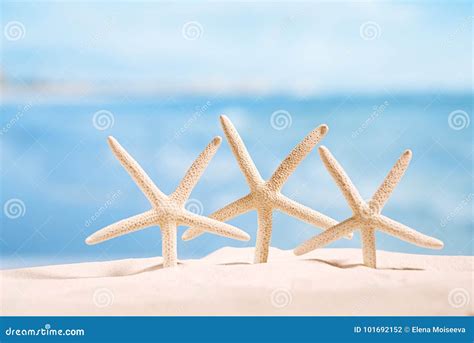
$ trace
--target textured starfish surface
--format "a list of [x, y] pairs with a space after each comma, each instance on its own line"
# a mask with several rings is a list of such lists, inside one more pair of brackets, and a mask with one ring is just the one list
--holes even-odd
[[185, 209], [185, 203], [199, 179], [221, 144], [221, 138], [216, 136], [194, 162], [185, 175], [175, 192], [168, 196], [162, 193], [146, 173], [127, 151], [113, 137], [109, 137], [108, 142], [114, 154], [152, 204], [152, 209], [110, 225], [94, 233], [86, 239], [86, 244], [95, 244], [129, 233], [151, 226], [160, 226], [162, 234], [162, 241], [163, 267], [177, 266], [177, 226], [182, 225], [196, 227], [206, 231], [227, 237], [242, 240], [250, 240], [249, 235], [243, 231], [225, 223], [195, 214]]
[[[255, 209], [258, 214], [258, 229], [255, 254], [255, 263], [263, 263], [267, 262], [272, 230], [272, 216], [273, 210], [279, 210], [308, 223], [324, 229], [336, 225], [336, 221], [318, 212], [296, 202], [283, 195], [280, 191], [284, 184], [297, 167], [327, 133], [328, 129], [327, 125], [321, 125], [309, 133], [303, 141], [299, 143], [279, 166], [268, 181], [263, 180], [237, 131], [230, 120], [225, 116], [221, 116], [221, 123], [227, 139], [250, 188], [250, 193], [210, 215], [210, 217], [221, 221], [226, 221]], [[196, 227], [192, 227], [183, 234], [183, 240], [191, 240], [204, 232]]]
[[328, 149], [322, 146], [319, 150], [322, 161], [342, 192], [353, 212], [352, 217], [334, 226], [317, 236], [305, 242], [294, 250], [295, 255], [301, 255], [328, 244], [360, 228], [361, 232], [363, 256], [364, 264], [369, 267], [376, 268], [375, 230], [378, 229], [386, 233], [418, 246], [434, 249], [440, 249], [444, 246], [442, 241], [422, 234], [408, 227], [381, 214], [382, 209], [407, 169], [413, 153], [409, 150], [405, 151], [393, 167], [368, 204], [363, 200], [347, 174]]

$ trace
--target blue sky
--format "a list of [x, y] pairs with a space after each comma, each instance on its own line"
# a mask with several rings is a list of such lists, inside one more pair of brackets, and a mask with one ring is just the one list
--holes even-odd
[[[13, 41], [2, 39], [1, 69], [7, 80], [14, 82], [21, 80], [38, 80], [85, 83], [91, 92], [104, 83], [124, 87], [154, 89], [164, 92], [203, 92], [320, 94], [345, 91], [380, 92], [382, 88], [391, 91], [470, 91], [472, 76], [472, 7], [470, 2], [429, 3], [425, 2], [382, 3], [320, 2], [275, 3], [257, 2], [205, 2], [201, 4], [169, 2], [83, 2], [16, 2], [4, 1], [2, 5], [2, 27], [15, 20], [24, 25], [24, 38]], [[198, 39], [186, 39], [183, 29], [190, 22], [195, 24]]]

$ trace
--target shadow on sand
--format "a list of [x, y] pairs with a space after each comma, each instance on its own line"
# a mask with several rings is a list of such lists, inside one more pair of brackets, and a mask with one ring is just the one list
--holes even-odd
[[[329, 261], [318, 259], [307, 259], [303, 261], [305, 261], [321, 263], [334, 267], [342, 269], [350, 269], [360, 267], [371, 269], [361, 263], [355, 264], [349, 264], [345, 263], [342, 261]], [[424, 269], [418, 268], [382, 268], [378, 267], [377, 270], [384, 270], [405, 271], [424, 271]]]
[[32, 270], [24, 271], [18, 270], [10, 277], [18, 279], [35, 279], [54, 280], [52, 279], [61, 280], [90, 279], [95, 278], [105, 278], [124, 277], [136, 275], [151, 272], [157, 271], [163, 269], [163, 264], [156, 264], [158, 265], [151, 266], [141, 269], [125, 269], [121, 270], [117, 269], [105, 270], [98, 273], [91, 273], [91, 275], [80, 275], [76, 276], [70, 275], [62, 275], [57, 272], [37, 270]]

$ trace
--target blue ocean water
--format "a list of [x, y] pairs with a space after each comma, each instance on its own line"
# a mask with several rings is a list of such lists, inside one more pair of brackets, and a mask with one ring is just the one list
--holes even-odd
[[[150, 228], [94, 246], [87, 246], [83, 240], [93, 232], [109, 224], [148, 209], [149, 203], [109, 150], [106, 139], [111, 134], [137, 159], [163, 192], [171, 193], [197, 155], [215, 135], [223, 136], [218, 119], [220, 114], [228, 115], [242, 136], [263, 177], [268, 178], [280, 162], [311, 129], [322, 123], [329, 124], [330, 130], [323, 142], [343, 165], [364, 198], [369, 199], [392, 166], [405, 149], [410, 148], [414, 154], [410, 168], [384, 209], [384, 214], [445, 242], [444, 250], [436, 251], [419, 248], [381, 233], [377, 235], [378, 249], [414, 253], [449, 255], [472, 255], [472, 160], [473, 154], [471, 116], [472, 94], [383, 94], [376, 95], [341, 94], [337, 96], [300, 98], [281, 96], [268, 97], [178, 96], [158, 98], [83, 98], [77, 101], [29, 100], [5, 103], [1, 107], [1, 215], [0, 250], [4, 266], [23, 266], [36, 264], [162, 255], [159, 228]], [[342, 220], [351, 215], [350, 209], [324, 167], [316, 150], [303, 162], [284, 187], [283, 193], [338, 220]], [[248, 192], [248, 187], [224, 138], [223, 144], [191, 196], [190, 209], [207, 215]], [[179, 258], [198, 258], [224, 246], [244, 247], [255, 245], [256, 213], [250, 213], [230, 221], [253, 236], [251, 242], [240, 242], [207, 234], [191, 242], [178, 241]], [[321, 231], [280, 213], [275, 213], [272, 246], [283, 249], [291, 249]], [[334, 243], [333, 247], [361, 247], [358, 233], [352, 241], [344, 240]]]

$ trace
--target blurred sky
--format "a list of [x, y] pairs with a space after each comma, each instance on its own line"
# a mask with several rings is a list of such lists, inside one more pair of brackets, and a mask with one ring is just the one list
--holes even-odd
[[[23, 266], [35, 264], [161, 255], [160, 235], [157, 228], [145, 230], [89, 248], [83, 241], [91, 233], [111, 223], [146, 210], [150, 206], [107, 147], [106, 137], [113, 134], [143, 166], [164, 192], [172, 192], [190, 164], [214, 135], [222, 135], [217, 118], [224, 112], [234, 121], [264, 177], [268, 177], [283, 158], [314, 127], [326, 122], [331, 129], [323, 143], [333, 151], [366, 199], [370, 197], [400, 154], [409, 147], [415, 156], [408, 172], [386, 206], [384, 214], [446, 242], [445, 250], [435, 251], [418, 248], [383, 234], [377, 235], [378, 249], [427, 254], [471, 255], [473, 246], [472, 205], [473, 196], [472, 93], [472, 6], [470, 2], [402, 2], [398, 3], [350, 2], [201, 2], [96, 2], [2, 1], [0, 5], [1, 31], [0, 176], [1, 213], [0, 250], [3, 266]], [[284, 193], [341, 221], [351, 214], [347, 204], [314, 151], [289, 180]], [[248, 188], [225, 141], [192, 196], [199, 211], [207, 215], [248, 192]], [[254, 246], [257, 223], [253, 212], [230, 222], [250, 233], [252, 241], [244, 243], [207, 235], [188, 243], [179, 240], [179, 258], [198, 258], [224, 246]], [[320, 231], [283, 214], [276, 214], [272, 246], [289, 250]], [[336, 241], [335, 247], [361, 247], [358, 234], [352, 241]], [[275, 112], [283, 119], [276, 123]]]
[[87, 83], [90, 92], [101, 84], [157, 88], [163, 92], [208, 91], [315, 94], [346, 91], [377, 92], [384, 88], [390, 91], [467, 91], [471, 89], [472, 41], [472, 5], [470, 1], [376, 3], [372, 2], [199, 2], [96, 2], [2, 1], [1, 19], [4, 26], [12, 21], [22, 22], [24, 35], [18, 40], [2, 40], [2, 68], [5, 78], [11, 82], [47, 80]]

